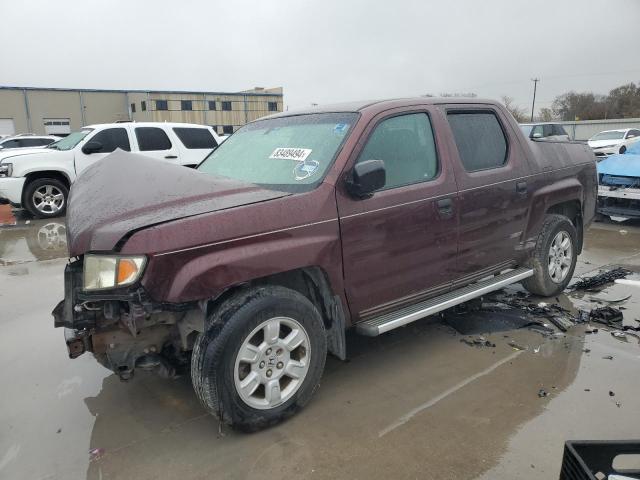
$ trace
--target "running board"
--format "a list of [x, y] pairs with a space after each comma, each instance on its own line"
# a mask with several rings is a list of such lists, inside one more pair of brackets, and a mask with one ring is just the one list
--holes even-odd
[[528, 268], [519, 268], [441, 295], [419, 303], [361, 322], [356, 325], [356, 331], [360, 334], [368, 336], [376, 336], [394, 329], [468, 301], [522, 280], [533, 275], [533, 270]]

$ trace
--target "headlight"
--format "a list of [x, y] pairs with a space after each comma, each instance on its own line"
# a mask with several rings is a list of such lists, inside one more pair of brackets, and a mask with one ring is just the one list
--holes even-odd
[[97, 255], [85, 255], [84, 260], [84, 275], [83, 286], [84, 290], [97, 290], [114, 288], [129, 285], [139, 279], [144, 269], [146, 262], [146, 257], [142, 256], [119, 256]]
[[2, 163], [4, 164], [0, 164], [0, 177], [10, 177], [12, 174], [13, 167], [12, 163]]

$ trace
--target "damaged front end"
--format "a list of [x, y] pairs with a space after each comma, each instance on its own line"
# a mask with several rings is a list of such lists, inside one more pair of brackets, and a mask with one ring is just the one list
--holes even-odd
[[157, 303], [150, 299], [141, 285], [137, 283], [124, 287], [92, 291], [83, 289], [83, 257], [68, 264], [65, 269], [65, 298], [53, 310], [54, 326], [64, 328], [69, 357], [76, 358], [86, 352], [91, 352], [102, 365], [116, 373], [123, 380], [131, 379], [136, 368], [153, 370], [164, 376], [173, 376], [180, 367], [186, 365], [197, 333], [204, 330], [204, 312], [197, 303], [173, 304]]
[[624, 154], [614, 155], [599, 163], [597, 168], [599, 181], [597, 208], [597, 212], [617, 221], [622, 221], [634, 218], [640, 218], [640, 143], [631, 148]]

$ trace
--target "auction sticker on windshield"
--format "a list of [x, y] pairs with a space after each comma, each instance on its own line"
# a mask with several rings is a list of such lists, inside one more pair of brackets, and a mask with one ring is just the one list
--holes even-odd
[[304, 161], [311, 153], [313, 149], [295, 148], [289, 148], [281, 147], [275, 149], [272, 153], [269, 158], [274, 159], [284, 159], [289, 160]]

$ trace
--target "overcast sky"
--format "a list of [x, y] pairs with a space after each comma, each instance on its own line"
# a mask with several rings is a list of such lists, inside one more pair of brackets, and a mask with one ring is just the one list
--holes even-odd
[[494, 99], [507, 94], [522, 106], [530, 109], [533, 77], [540, 77], [536, 107], [549, 106], [555, 96], [570, 90], [604, 93], [621, 84], [640, 80], [640, 0], [442, 0], [438, 1], [292, 0], [265, 1], [71, 0], [58, 1], [0, 0], [0, 44], [3, 54], [0, 69], [0, 85], [85, 88], [152, 89], [208, 91], [236, 91], [259, 86], [284, 86], [285, 105], [291, 108], [349, 100], [398, 97], [447, 92], [471, 92]]

